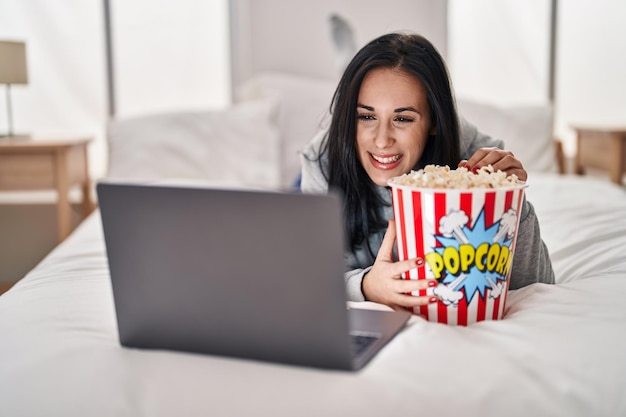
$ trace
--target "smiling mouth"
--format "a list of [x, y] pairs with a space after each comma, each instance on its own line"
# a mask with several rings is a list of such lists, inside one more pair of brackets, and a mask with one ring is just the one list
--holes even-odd
[[371, 153], [371, 157], [376, 161], [383, 164], [390, 164], [396, 162], [400, 159], [402, 155], [398, 154], [390, 156], [383, 157], [372, 154]]

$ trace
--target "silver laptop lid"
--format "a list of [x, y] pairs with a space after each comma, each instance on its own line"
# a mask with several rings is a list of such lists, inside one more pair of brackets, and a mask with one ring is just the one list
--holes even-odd
[[340, 216], [340, 201], [336, 195], [313, 195], [152, 185], [100, 183], [97, 188], [108, 256], [121, 344], [132, 347], [181, 350], [328, 368], [351, 369], [352, 363], [349, 342], [344, 281], [343, 228]]

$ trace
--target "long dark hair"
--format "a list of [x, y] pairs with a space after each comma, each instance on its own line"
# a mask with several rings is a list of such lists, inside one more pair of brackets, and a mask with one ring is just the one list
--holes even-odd
[[385, 226], [386, 222], [379, 208], [384, 202], [376, 191], [376, 184], [372, 182], [358, 158], [356, 148], [356, 121], [358, 96], [363, 79], [372, 69], [383, 68], [399, 69], [413, 76], [421, 82], [426, 92], [431, 116], [431, 125], [435, 127], [435, 133], [428, 138], [422, 155], [414, 170], [429, 164], [456, 166], [460, 160], [459, 127], [452, 90], [446, 65], [436, 48], [425, 38], [416, 34], [391, 33], [375, 39], [363, 47], [354, 57], [347, 67], [334, 94], [331, 104], [332, 119], [329, 131], [320, 149], [320, 156], [326, 154], [328, 158], [328, 172], [324, 170], [321, 156], [319, 162], [328, 181], [329, 189], [338, 189], [344, 197], [344, 214], [350, 250], [354, 250], [364, 241], [371, 253], [367, 236]]

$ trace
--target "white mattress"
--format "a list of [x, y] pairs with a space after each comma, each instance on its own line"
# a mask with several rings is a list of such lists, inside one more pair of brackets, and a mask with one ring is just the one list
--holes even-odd
[[626, 416], [626, 217], [626, 192], [610, 183], [586, 178], [531, 175], [528, 197], [539, 214], [544, 239], [550, 250], [558, 285], [537, 284], [509, 293], [504, 320], [482, 322], [463, 328], [427, 322], [416, 315], [405, 329], [359, 373], [329, 371], [178, 352], [127, 349], [119, 346], [99, 214], [95, 212], [63, 243], [0, 300], [0, 416], [387, 416], [391, 415], [486, 416]]

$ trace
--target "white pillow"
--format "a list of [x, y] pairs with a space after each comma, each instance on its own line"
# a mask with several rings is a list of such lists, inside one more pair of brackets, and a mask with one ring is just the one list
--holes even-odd
[[281, 155], [281, 170], [282, 186], [290, 187], [301, 172], [299, 154], [320, 129], [327, 127], [329, 116], [329, 108], [336, 85], [336, 81], [296, 75], [292, 74], [275, 72], [257, 75], [243, 84], [237, 91], [237, 100], [255, 100], [265, 98], [271, 98], [279, 101], [279, 115], [278, 122], [281, 135], [280, 151]]
[[220, 111], [186, 112], [154, 115], [110, 122], [108, 127], [109, 161], [108, 177], [147, 180], [174, 179], [200, 179], [217, 182], [221, 181], [249, 186], [275, 188], [280, 184], [279, 135], [276, 125], [277, 105], [271, 100], [246, 102]]
[[512, 151], [517, 158], [521, 161], [527, 171], [544, 172], [557, 172], [557, 167], [554, 141], [552, 131], [552, 110], [550, 106], [543, 106], [539, 105], [531, 106], [499, 107], [466, 99], [457, 99], [458, 112], [468, 121], [476, 126], [479, 131], [495, 138], [502, 139], [505, 144], [505, 149]]

